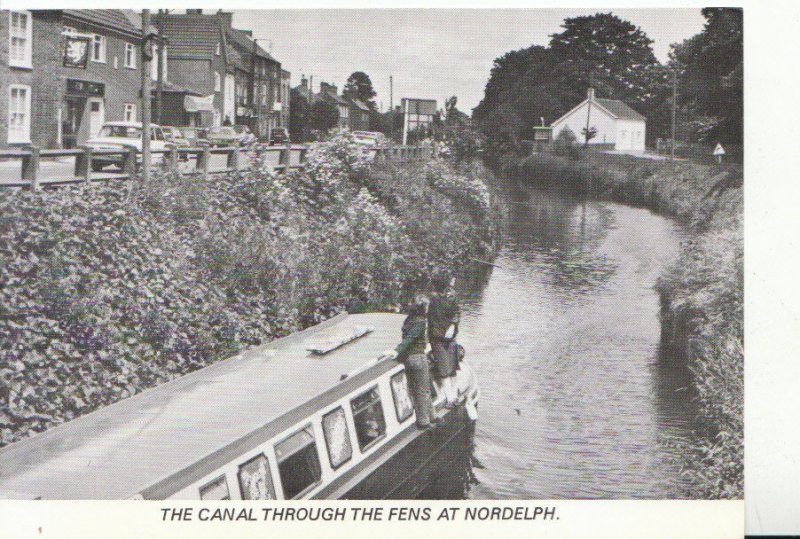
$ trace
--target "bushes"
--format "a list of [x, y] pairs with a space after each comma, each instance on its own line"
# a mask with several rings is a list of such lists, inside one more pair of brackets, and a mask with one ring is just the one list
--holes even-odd
[[208, 181], [163, 174], [149, 183], [63, 188], [52, 191], [0, 191], [0, 387], [8, 389], [0, 393], [0, 446], [22, 438], [238, 352], [319, 321], [347, 308], [356, 300], [377, 308], [391, 308], [414, 292], [411, 287], [432, 268], [450, 265], [468, 253], [475, 253], [491, 245], [492, 224], [486, 215], [472, 216], [485, 203], [479, 182], [473, 175], [458, 175], [442, 162], [434, 165], [447, 180], [440, 190], [417, 165], [368, 168], [359, 146], [342, 134], [308, 152], [308, 171], [277, 176], [265, 167]]

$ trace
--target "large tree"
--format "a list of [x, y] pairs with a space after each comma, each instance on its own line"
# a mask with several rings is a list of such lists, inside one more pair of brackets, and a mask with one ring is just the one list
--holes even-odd
[[373, 87], [370, 77], [364, 72], [358, 71], [353, 73], [349, 76], [343, 89], [343, 95], [360, 100], [368, 105], [372, 111], [377, 107], [373, 98], [377, 95]]
[[700, 140], [741, 143], [743, 139], [743, 14], [741, 8], [706, 8], [701, 11], [706, 20], [703, 31], [674, 48], [672, 56], [679, 73], [679, 102], [685, 107], [696, 138]]

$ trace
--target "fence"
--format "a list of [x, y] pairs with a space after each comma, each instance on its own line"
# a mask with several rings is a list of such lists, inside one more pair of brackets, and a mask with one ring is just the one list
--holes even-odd
[[[122, 180], [134, 179], [141, 164], [141, 154], [134, 145], [118, 149], [94, 149], [90, 148], [45, 150], [34, 147], [29, 149], [0, 151], [0, 163], [6, 167], [0, 169], [0, 187], [28, 187], [35, 190], [44, 187], [97, 181]], [[170, 170], [176, 170], [184, 174], [197, 174], [206, 180], [210, 174], [247, 170], [250, 162], [249, 155], [242, 157], [242, 152], [256, 153], [276, 172], [302, 168], [308, 150], [308, 146], [261, 146], [253, 150], [235, 147], [223, 147], [173, 148], [151, 151], [155, 160], [159, 161]], [[400, 146], [396, 147], [364, 147], [374, 162], [405, 161], [430, 156], [436, 150], [428, 146]], [[120, 171], [111, 173], [99, 170], [96, 164], [117, 164]], [[214, 156], [220, 156], [225, 163], [220, 166], [212, 166]], [[74, 157], [74, 167], [57, 159]], [[20, 172], [15, 172], [12, 165], [20, 162]]]

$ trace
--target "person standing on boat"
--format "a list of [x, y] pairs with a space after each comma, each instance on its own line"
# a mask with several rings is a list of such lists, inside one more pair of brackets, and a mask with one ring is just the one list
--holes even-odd
[[453, 278], [447, 274], [437, 274], [432, 281], [433, 293], [428, 310], [428, 335], [434, 362], [434, 372], [436, 377], [441, 380], [443, 392], [445, 396], [445, 406], [449, 408], [455, 406], [458, 396], [455, 376], [457, 368], [457, 346], [455, 342], [460, 320], [460, 309], [453, 296]]
[[402, 326], [402, 342], [396, 349], [385, 352], [382, 357], [393, 359], [405, 353], [403, 361], [405, 365], [408, 378], [408, 386], [416, 415], [416, 422], [419, 429], [428, 429], [435, 425], [438, 421], [435, 417], [432, 401], [431, 388], [431, 372], [430, 362], [426, 354], [427, 307], [428, 301], [426, 297], [418, 296]]

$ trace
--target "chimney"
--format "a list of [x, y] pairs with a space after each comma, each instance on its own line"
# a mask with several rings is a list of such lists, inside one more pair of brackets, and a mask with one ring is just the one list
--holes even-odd
[[324, 82], [320, 82], [320, 93], [324, 93], [332, 96], [336, 96], [338, 92], [338, 89], [336, 85], [331, 84]]
[[590, 87], [589, 87], [587, 91], [587, 97], [590, 101], [594, 101], [595, 97], [595, 92], [594, 88]]
[[301, 88], [306, 89], [308, 89], [308, 79], [303, 75], [301, 79], [301, 83], [300, 84]]
[[223, 24], [226, 29], [232, 29], [232, 12], [225, 12], [220, 9], [217, 13], [217, 15]]
[[186, 12], [187, 14], [192, 15], [202, 15], [203, 11], [202, 9], [187, 9]]

